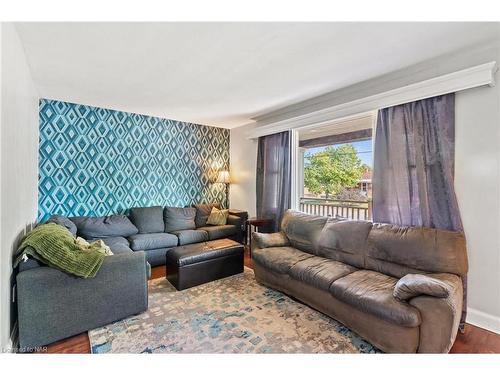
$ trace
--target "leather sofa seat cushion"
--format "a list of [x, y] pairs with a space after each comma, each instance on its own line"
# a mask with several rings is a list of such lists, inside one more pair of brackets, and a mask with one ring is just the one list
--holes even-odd
[[157, 233], [164, 232], [163, 208], [159, 206], [155, 206], [153, 207], [138, 207], [130, 209], [130, 218], [133, 223], [138, 229], [140, 233]]
[[198, 228], [200, 230], [206, 231], [210, 240], [218, 239], [232, 236], [236, 234], [237, 234], [238, 230], [237, 226], [233, 225], [218, 225], [216, 226], [206, 226]]
[[291, 267], [288, 273], [292, 278], [306, 283], [321, 289], [328, 291], [331, 284], [336, 280], [357, 270], [356, 268], [343, 263], [319, 257], [314, 256], [301, 261]]
[[352, 273], [333, 282], [330, 287], [330, 292], [341, 301], [367, 313], [372, 314], [380, 318], [398, 325], [408, 327], [416, 327], [420, 325], [421, 321], [420, 313], [417, 309], [405, 302], [398, 301], [393, 295], [394, 288], [398, 280], [397, 279], [377, 272], [366, 270], [360, 270]]
[[373, 223], [366, 221], [353, 221], [339, 221], [335, 222], [331, 221], [324, 226], [318, 241], [318, 250], [317, 255], [342, 262], [360, 268], [364, 268], [366, 247], [367, 247], [367, 239]]
[[328, 219], [327, 217], [317, 216], [307, 214], [297, 211], [291, 210], [287, 210], [284, 215], [281, 226], [282, 231], [284, 231], [288, 238], [292, 246], [298, 249], [312, 254], [316, 254], [316, 243], [324, 226]]
[[135, 251], [147, 250], [154, 249], [174, 247], [178, 245], [178, 239], [175, 235], [168, 233], [150, 233], [148, 234], [138, 234], [128, 237], [130, 244], [131, 249]]
[[195, 220], [195, 224], [197, 228], [206, 226], [207, 225], [207, 221], [213, 207], [220, 209], [220, 204], [216, 203], [212, 203], [208, 204], [200, 204], [192, 206], [194, 207], [196, 211]]
[[177, 236], [179, 241], [179, 245], [184, 245], [201, 242], [207, 241], [209, 240], [209, 236], [207, 232], [203, 230], [197, 229], [192, 229], [188, 230], [175, 231], [171, 233]]
[[88, 240], [110, 237], [114, 237], [118, 236], [127, 237], [138, 233], [138, 229], [132, 223], [126, 215], [112, 215], [111, 216], [101, 217], [73, 217], [69, 219], [76, 225], [78, 235]]
[[291, 267], [297, 263], [314, 256], [292, 247], [268, 247], [270, 248], [259, 249], [255, 249], [252, 254], [252, 259], [264, 266], [276, 272], [284, 273], [288, 273]]
[[185, 208], [177, 207], [164, 207], [164, 214], [165, 232], [172, 232], [192, 229], [196, 229], [195, 221], [196, 209], [192, 207]]

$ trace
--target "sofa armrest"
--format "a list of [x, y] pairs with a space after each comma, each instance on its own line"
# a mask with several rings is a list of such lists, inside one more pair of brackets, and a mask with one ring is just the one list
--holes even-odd
[[112, 322], [146, 310], [148, 305], [147, 274], [147, 265], [144, 252], [132, 252], [110, 256], [105, 258], [101, 267], [95, 277], [85, 279], [71, 275], [50, 267], [40, 267], [21, 272], [16, 276], [17, 287], [19, 338], [21, 348], [31, 348], [44, 345]]
[[246, 220], [247, 218], [248, 220], [248, 212], [243, 210], [235, 209], [229, 209], [229, 214], [232, 215], [240, 217]]
[[236, 216], [240, 218], [241, 220], [241, 224], [244, 225], [248, 219], [248, 212], [246, 211], [235, 209], [229, 209], [229, 215], [232, 216]]
[[438, 298], [447, 298], [453, 290], [455, 283], [460, 280], [458, 276], [450, 274], [407, 274], [398, 281], [394, 288], [393, 294], [395, 298], [404, 301], [406, 301], [412, 298], [422, 295], [426, 295]]
[[248, 219], [248, 212], [246, 211], [235, 209], [229, 209], [229, 214], [227, 222], [227, 224], [235, 225], [239, 225], [240, 229], [243, 231], [245, 230], [245, 226], [246, 222]]
[[451, 348], [455, 340], [459, 327], [462, 309], [463, 297], [463, 292], [462, 281], [458, 276], [450, 274], [432, 274], [426, 276], [441, 281], [446, 285], [447, 293], [447, 297], [438, 297], [425, 294], [421, 294], [408, 300], [408, 303], [419, 310], [421, 317], [420, 334], [418, 352], [423, 353], [447, 353]]
[[252, 244], [253, 250], [259, 248], [278, 247], [289, 246], [289, 242], [288, 238], [284, 232], [268, 233], [252, 232]]
[[243, 224], [243, 220], [241, 217], [229, 214], [227, 218], [227, 222], [226, 223], [230, 225], [235, 225], [239, 227], [241, 229]]

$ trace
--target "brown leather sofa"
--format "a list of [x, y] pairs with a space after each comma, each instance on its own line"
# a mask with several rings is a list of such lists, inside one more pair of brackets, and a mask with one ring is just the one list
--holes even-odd
[[463, 295], [462, 278], [466, 276], [468, 268], [465, 239], [462, 233], [419, 227], [404, 227], [360, 221], [340, 221], [335, 219], [315, 216], [290, 210], [285, 213], [282, 223], [282, 232], [269, 234], [253, 233], [253, 258], [255, 277], [260, 283], [288, 294], [339, 321], [385, 352], [406, 353], [445, 353], [449, 351], [456, 337], [461, 316]]

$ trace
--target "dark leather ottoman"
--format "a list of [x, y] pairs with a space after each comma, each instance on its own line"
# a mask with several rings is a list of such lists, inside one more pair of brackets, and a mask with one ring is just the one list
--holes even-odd
[[244, 245], [229, 239], [220, 239], [206, 242], [186, 245], [177, 247], [168, 251], [166, 255], [166, 276], [169, 281], [177, 290], [181, 290], [243, 272], [244, 262]]

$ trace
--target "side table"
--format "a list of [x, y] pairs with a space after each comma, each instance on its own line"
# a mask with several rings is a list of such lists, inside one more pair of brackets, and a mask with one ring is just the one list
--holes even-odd
[[249, 246], [249, 251], [250, 259], [252, 256], [252, 242], [252, 231], [258, 232], [259, 228], [267, 226], [272, 224], [274, 220], [266, 218], [262, 218], [252, 217], [254, 218], [249, 218], [246, 223], [246, 231], [247, 241], [246, 241]]

